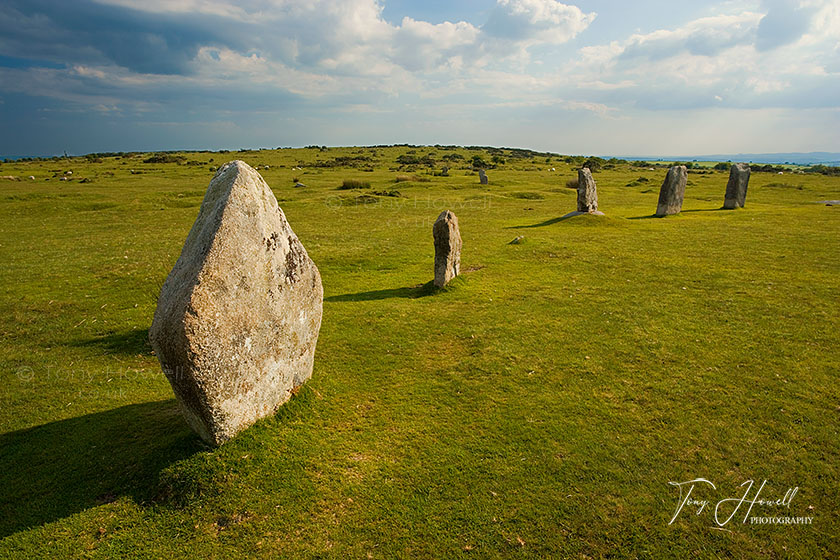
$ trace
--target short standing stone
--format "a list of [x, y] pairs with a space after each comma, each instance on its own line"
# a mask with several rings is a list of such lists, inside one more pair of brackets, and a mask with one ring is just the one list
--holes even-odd
[[658, 216], [674, 215], [680, 213], [684, 197], [685, 189], [687, 181], [687, 168], [683, 165], [671, 167], [668, 172], [660, 190], [660, 192], [656, 214]]
[[598, 210], [597, 201], [597, 196], [596, 183], [589, 168], [581, 168], [578, 172], [577, 207], [578, 212], [594, 213]]
[[462, 244], [457, 216], [448, 210], [441, 213], [434, 224], [433, 231], [435, 250], [435, 273], [434, 284], [438, 287], [444, 286], [460, 273], [460, 256]]
[[479, 169], [478, 173], [479, 173], [480, 184], [485, 185], [489, 184], [488, 183], [488, 178], [484, 169]]
[[729, 209], [744, 208], [746, 196], [750, 175], [750, 166], [745, 163], [734, 163], [730, 169], [730, 174], [725, 195], [724, 208]]
[[322, 316], [323, 291], [319, 272], [289, 225], [270, 188], [256, 170], [239, 160], [222, 166], [209, 185], [196, 220], [187, 237], [179, 259], [163, 284], [149, 335], [153, 347], [188, 423], [205, 441], [218, 446], [259, 419], [273, 414], [312, 373], [314, 354]]

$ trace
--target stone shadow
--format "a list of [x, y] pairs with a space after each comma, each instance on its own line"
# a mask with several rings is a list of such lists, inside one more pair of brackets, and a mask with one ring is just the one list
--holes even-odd
[[72, 346], [83, 347], [98, 347], [104, 350], [106, 354], [117, 354], [135, 356], [139, 354], [150, 354], [152, 350], [149, 340], [149, 333], [148, 329], [134, 329], [121, 332], [113, 333], [91, 339], [72, 342]]
[[[713, 212], [723, 211], [727, 209], [722, 208], [708, 209], [699, 209], [681, 210], [679, 214], [674, 214], [677, 215], [687, 213]], [[666, 215], [662, 215], [652, 214], [652, 215], [632, 217], [627, 219], [633, 220], [654, 219], [660, 219], [670, 217]]]
[[141, 503], [153, 499], [157, 491], [160, 471], [172, 463], [186, 458], [205, 447], [198, 437], [192, 433], [182, 418], [175, 399], [130, 405], [103, 412], [86, 415], [0, 435], [0, 538], [20, 531], [64, 518], [92, 507], [114, 501], [121, 496], [128, 496]]
[[415, 286], [371, 291], [356, 293], [338, 295], [325, 298], [325, 301], [332, 302], [352, 302], [381, 300], [395, 298], [415, 299], [432, 295], [439, 291], [434, 285], [432, 281], [427, 283]]
[[530, 225], [518, 226], [508, 226], [504, 229], [527, 229], [543, 227], [549, 226], [572, 218], [573, 216], [567, 215], [550, 219], [540, 223]]

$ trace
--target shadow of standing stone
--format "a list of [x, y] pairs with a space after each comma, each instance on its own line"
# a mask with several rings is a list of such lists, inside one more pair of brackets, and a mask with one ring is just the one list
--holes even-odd
[[657, 209], [656, 216], [663, 216], [679, 214], [681, 210], [684, 197], [687, 180], [687, 168], [683, 165], [671, 167], [668, 172], [660, 190]]

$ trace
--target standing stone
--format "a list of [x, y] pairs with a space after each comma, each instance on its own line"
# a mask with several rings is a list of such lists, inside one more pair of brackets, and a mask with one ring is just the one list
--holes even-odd
[[658, 203], [656, 214], [658, 216], [674, 215], [680, 213], [684, 197], [685, 189], [687, 181], [687, 168], [683, 165], [671, 167], [668, 172], [661, 188]]
[[581, 168], [578, 172], [577, 207], [578, 212], [592, 213], [597, 212], [597, 198], [596, 183], [589, 168]]
[[460, 257], [462, 244], [457, 217], [451, 211], [447, 210], [440, 214], [433, 226], [433, 233], [435, 249], [435, 272], [434, 285], [440, 288], [444, 286], [460, 273]]
[[488, 183], [488, 178], [484, 169], [479, 169], [478, 173], [479, 173], [480, 184], [483, 185], [487, 185]]
[[751, 171], [749, 165], [745, 163], [734, 163], [730, 169], [730, 174], [725, 194], [724, 209], [730, 209], [743, 208], [745, 204], [745, 200]]
[[151, 343], [170, 382], [188, 424], [207, 442], [218, 446], [259, 419], [273, 414], [291, 395], [294, 389], [311, 377], [314, 354], [322, 316], [323, 291], [319, 272], [289, 225], [272, 192], [258, 172], [240, 160], [222, 166], [209, 185], [196, 220], [187, 237], [180, 256], [162, 287], [149, 335]]

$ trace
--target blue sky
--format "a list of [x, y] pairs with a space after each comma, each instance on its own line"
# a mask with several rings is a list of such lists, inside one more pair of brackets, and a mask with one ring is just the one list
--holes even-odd
[[725, 0], [721, 2], [501, 0], [239, 0], [2, 0], [0, 19], [0, 154], [11, 156], [108, 151], [409, 143], [509, 146], [578, 154], [637, 155], [679, 155], [749, 152], [840, 151], [840, 0]]

